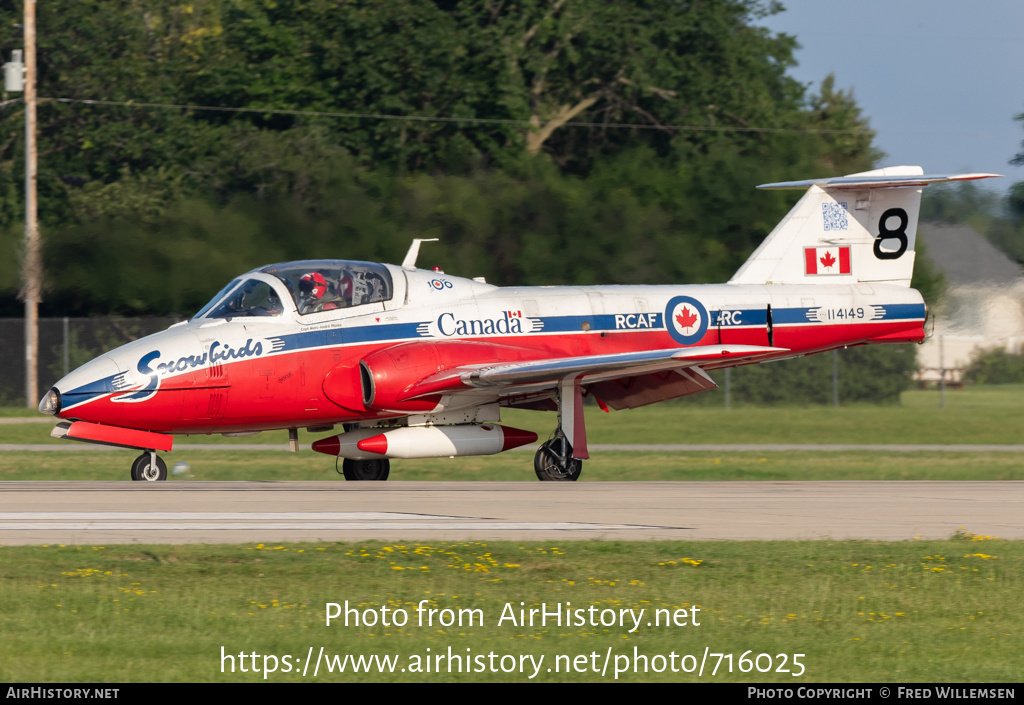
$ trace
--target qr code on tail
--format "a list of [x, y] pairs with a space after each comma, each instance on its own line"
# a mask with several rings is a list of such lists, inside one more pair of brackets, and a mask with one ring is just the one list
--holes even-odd
[[847, 202], [827, 202], [822, 204], [823, 212], [824, 231], [829, 231], [848, 230], [848, 223]]

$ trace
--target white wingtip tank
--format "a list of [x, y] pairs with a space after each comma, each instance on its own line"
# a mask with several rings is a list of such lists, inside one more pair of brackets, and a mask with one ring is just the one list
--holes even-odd
[[918, 218], [922, 188], [928, 184], [995, 177], [996, 174], [926, 175], [918, 166], [896, 166], [834, 178], [764, 184], [759, 189], [808, 189], [803, 196], [730, 280], [729, 284], [831, 284], [870, 282], [909, 286], [913, 272]]

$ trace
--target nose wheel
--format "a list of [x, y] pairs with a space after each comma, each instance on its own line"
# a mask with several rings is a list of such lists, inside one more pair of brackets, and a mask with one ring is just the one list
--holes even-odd
[[342, 464], [342, 473], [347, 481], [386, 481], [389, 475], [390, 466], [389, 459], [385, 458], [378, 459], [356, 460], [345, 458]]
[[137, 458], [136, 458], [131, 467], [131, 479], [134, 481], [147, 481], [151, 482], [160, 481], [165, 481], [167, 477], [166, 463], [154, 453], [149, 452], [145, 452]]
[[580, 477], [583, 460], [572, 457], [572, 448], [565, 436], [560, 433], [540, 446], [535, 456], [535, 472], [540, 481], [576, 481]]

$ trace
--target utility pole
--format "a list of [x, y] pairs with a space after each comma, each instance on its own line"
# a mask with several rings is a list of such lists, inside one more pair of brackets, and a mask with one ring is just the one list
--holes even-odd
[[24, 97], [26, 122], [25, 127], [25, 246], [23, 272], [23, 295], [25, 306], [25, 323], [26, 407], [33, 408], [38, 400], [38, 304], [41, 297], [42, 266], [37, 217], [37, 152], [35, 128], [36, 120], [36, 47], [35, 0], [24, 0], [24, 35], [26, 72]]

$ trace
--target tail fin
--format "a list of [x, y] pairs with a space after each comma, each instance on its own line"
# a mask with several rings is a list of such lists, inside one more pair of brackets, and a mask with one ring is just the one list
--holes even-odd
[[875, 282], [909, 286], [913, 270], [917, 227], [922, 187], [932, 183], [977, 179], [999, 176], [994, 174], [925, 175], [920, 167], [898, 166], [834, 178], [766, 184], [758, 187], [765, 189], [808, 189], [805, 194], [729, 281], [733, 284], [830, 284], [860, 282]]

